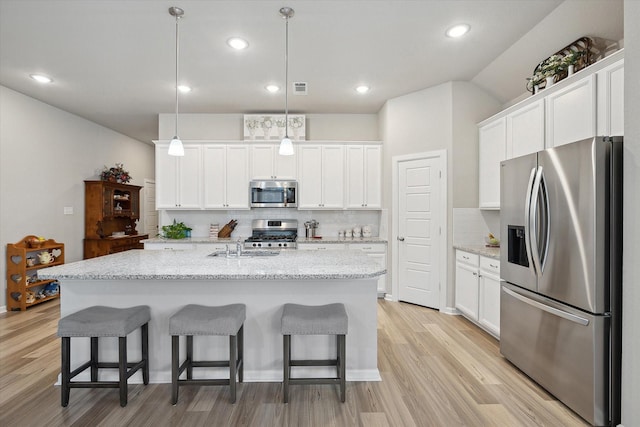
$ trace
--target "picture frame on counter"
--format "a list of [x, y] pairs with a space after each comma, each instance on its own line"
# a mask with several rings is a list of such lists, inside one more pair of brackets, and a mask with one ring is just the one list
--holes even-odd
[[[285, 114], [246, 114], [244, 117], [244, 140], [277, 141], [281, 140], [285, 135]], [[306, 116], [297, 114], [288, 114], [288, 137], [295, 141], [304, 141], [306, 138]]]

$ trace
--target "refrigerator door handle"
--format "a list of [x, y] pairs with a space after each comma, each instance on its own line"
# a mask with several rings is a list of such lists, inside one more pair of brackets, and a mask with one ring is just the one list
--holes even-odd
[[539, 221], [538, 214], [539, 195], [543, 176], [543, 169], [541, 165], [537, 169], [532, 189], [531, 190], [531, 202], [529, 210], [529, 227], [530, 231], [528, 241], [531, 248], [531, 252], [536, 273], [540, 277], [542, 274], [542, 266], [539, 248], [538, 245], [538, 238], [539, 234], [538, 225]]
[[503, 286], [502, 289], [503, 291], [512, 297], [517, 299], [522, 302], [537, 308], [551, 314], [565, 319], [578, 324], [585, 326], [589, 325], [589, 319], [584, 318], [550, 306], [544, 304], [534, 300], [514, 291]]
[[525, 246], [528, 264], [531, 271], [535, 276], [537, 273], [533, 263], [530, 240], [531, 233], [530, 226], [531, 206], [532, 192], [534, 181], [536, 174], [536, 168], [532, 168], [530, 174], [529, 182], [528, 182], [526, 194], [525, 207], [524, 229], [525, 235]]

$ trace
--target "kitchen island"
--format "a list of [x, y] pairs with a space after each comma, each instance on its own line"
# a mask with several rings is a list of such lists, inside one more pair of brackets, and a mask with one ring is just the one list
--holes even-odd
[[[212, 257], [210, 250], [165, 251], [133, 250], [125, 252], [38, 270], [39, 277], [59, 280], [61, 288], [61, 317], [93, 305], [124, 307], [145, 304], [151, 307], [151, 321], [149, 325], [150, 380], [157, 383], [170, 382], [170, 337], [168, 333], [168, 318], [186, 304], [219, 305], [243, 302], [247, 307], [247, 318], [245, 322], [245, 381], [282, 381], [282, 337], [280, 333], [280, 320], [283, 303], [318, 305], [337, 302], [344, 303], [350, 320], [347, 338], [347, 381], [371, 381], [380, 379], [377, 367], [377, 278], [387, 272], [364, 253], [355, 250], [317, 251], [283, 250], [272, 256], [257, 256], [227, 257], [221, 252]], [[293, 337], [293, 358], [327, 358], [335, 354], [335, 338], [327, 336]], [[201, 359], [222, 360], [228, 358], [228, 339], [224, 337], [208, 337], [194, 340], [194, 356]], [[72, 369], [88, 358], [89, 340], [75, 339], [72, 345]], [[100, 357], [106, 361], [117, 361], [117, 339], [101, 339]], [[300, 375], [332, 375], [336, 369], [317, 367], [301, 368]], [[139, 330], [130, 335], [129, 353], [132, 361], [139, 356]], [[196, 370], [204, 374], [223, 378], [227, 369]], [[117, 372], [105, 371], [105, 378], [116, 378]], [[141, 382], [141, 375], [137, 372], [129, 381]]]

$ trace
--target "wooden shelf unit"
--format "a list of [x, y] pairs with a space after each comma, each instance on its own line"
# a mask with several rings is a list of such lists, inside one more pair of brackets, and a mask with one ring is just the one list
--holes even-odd
[[[143, 245], [140, 241], [146, 239], [148, 235], [138, 235], [135, 226], [140, 217], [140, 186], [119, 183], [107, 181], [85, 181], [85, 224], [84, 259], [92, 258], [132, 249], [143, 249]], [[124, 236], [113, 237], [113, 232], [125, 232]]]
[[[37, 247], [31, 247], [29, 242], [37, 236], [27, 235], [19, 242], [12, 244], [7, 244], [6, 254], [7, 286], [7, 294], [6, 299], [8, 311], [15, 310], [25, 311], [28, 307], [47, 301], [54, 299], [59, 298], [59, 294], [37, 299], [30, 303], [27, 303], [27, 292], [30, 291], [36, 294], [46, 285], [56, 280], [42, 280], [32, 281], [32, 278], [37, 278], [37, 270], [57, 265], [64, 264], [64, 244], [59, 243], [52, 239], [47, 240]], [[46, 264], [40, 264], [37, 259], [37, 255], [43, 251], [47, 251], [53, 254], [54, 258], [53, 262]], [[27, 266], [27, 258], [33, 258], [35, 263], [33, 266]]]

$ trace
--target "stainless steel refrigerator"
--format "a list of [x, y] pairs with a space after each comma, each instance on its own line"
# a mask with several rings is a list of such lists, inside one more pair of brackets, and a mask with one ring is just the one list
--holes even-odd
[[507, 359], [591, 424], [596, 425], [617, 425], [620, 421], [621, 300], [622, 198], [622, 137], [597, 137], [542, 151], [501, 162], [501, 276], [504, 281], [501, 291], [500, 350]]

